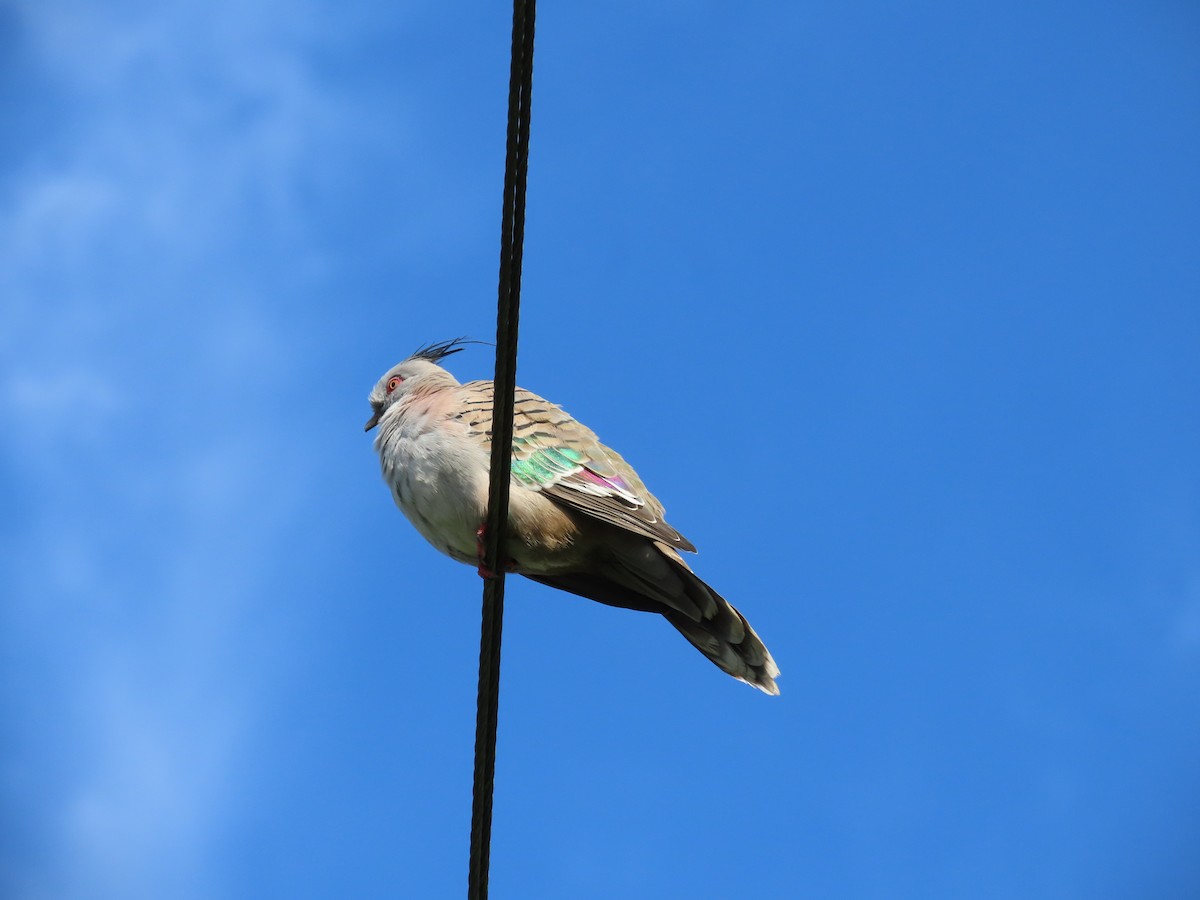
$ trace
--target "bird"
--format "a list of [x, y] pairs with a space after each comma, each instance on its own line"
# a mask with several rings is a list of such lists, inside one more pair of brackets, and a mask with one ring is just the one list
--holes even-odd
[[[504, 569], [539, 583], [612, 606], [660, 614], [720, 670], [770, 695], [778, 695], [779, 668], [764, 644], [742, 613], [694, 573], [679, 551], [696, 552], [693, 544], [665, 520], [663, 506], [624, 459], [560, 407], [518, 387], [515, 394], [508, 530], [502, 553]], [[461, 383], [439, 363], [471, 341], [461, 338], [423, 346], [383, 374], [367, 397], [372, 411], [364, 431], [378, 429], [374, 441], [384, 479], [397, 506], [422, 536], [439, 551], [490, 576], [482, 566], [483, 529], [488, 500], [494, 385], [490, 380]]]

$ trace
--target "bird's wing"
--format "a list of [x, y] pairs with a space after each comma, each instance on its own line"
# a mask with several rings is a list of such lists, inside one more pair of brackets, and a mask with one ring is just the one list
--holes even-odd
[[[694, 551], [694, 546], [664, 520], [663, 507], [619, 454], [602, 444], [594, 433], [556, 405], [518, 387], [515, 402], [512, 471], [512, 480], [524, 488], [541, 492], [557, 502], [602, 521], [683, 550]], [[493, 386], [491, 382], [471, 382], [462, 386], [463, 411], [456, 416], [468, 423], [472, 437], [490, 446]]]

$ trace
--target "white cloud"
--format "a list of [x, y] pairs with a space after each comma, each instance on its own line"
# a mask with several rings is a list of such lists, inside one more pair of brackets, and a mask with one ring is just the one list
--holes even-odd
[[[318, 84], [307, 61], [320, 33], [314, 4], [101, 4], [81, 1], [19, 3], [15, 9], [38, 73], [64, 106], [62, 132], [0, 173], [0, 291], [0, 457], [16, 484], [17, 547], [0, 574], [9, 586], [0, 624], [23, 653], [23, 682], [37, 687], [39, 717], [15, 709], [24, 743], [2, 751], [5, 805], [22, 813], [37, 853], [12, 862], [5, 886], [20, 897], [211, 897], [203, 875], [204, 848], [238, 799], [238, 754], [285, 650], [247, 646], [246, 623], [258, 617], [292, 503], [285, 487], [308, 464], [303, 446], [278, 460], [253, 382], [292, 359], [288, 324], [263, 295], [279, 278], [304, 279], [320, 264], [320, 253], [306, 233], [300, 186], [353, 110]], [[33, 793], [51, 782], [53, 797]]]

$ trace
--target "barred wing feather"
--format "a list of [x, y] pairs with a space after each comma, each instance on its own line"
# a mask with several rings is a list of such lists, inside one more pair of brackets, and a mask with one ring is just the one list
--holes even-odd
[[[595, 434], [556, 405], [518, 387], [515, 400], [512, 479], [526, 489], [540, 491], [557, 502], [615, 526], [683, 550], [694, 551], [694, 546], [664, 520], [664, 508], [620, 455], [600, 442]], [[491, 444], [492, 382], [473, 382], [463, 385], [464, 403], [459, 418], [465, 418], [473, 436], [487, 446]]]

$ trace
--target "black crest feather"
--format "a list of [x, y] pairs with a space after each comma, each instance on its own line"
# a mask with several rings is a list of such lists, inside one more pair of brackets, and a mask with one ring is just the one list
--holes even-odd
[[413, 353], [410, 358], [418, 358], [437, 363], [449, 355], [459, 352], [468, 344], [485, 344], [486, 342], [474, 340], [464, 337], [454, 339], [422, 346]]

